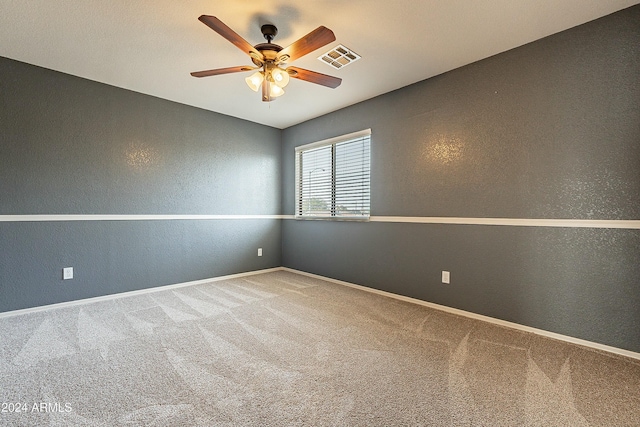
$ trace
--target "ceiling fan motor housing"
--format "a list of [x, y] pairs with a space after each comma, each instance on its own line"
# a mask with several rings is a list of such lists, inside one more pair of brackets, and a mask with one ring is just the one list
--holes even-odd
[[275, 62], [277, 55], [283, 48], [277, 44], [269, 43], [262, 43], [254, 46], [254, 48], [260, 52], [264, 56], [263, 60], [251, 56], [252, 61], [258, 66], [262, 66], [266, 62]]

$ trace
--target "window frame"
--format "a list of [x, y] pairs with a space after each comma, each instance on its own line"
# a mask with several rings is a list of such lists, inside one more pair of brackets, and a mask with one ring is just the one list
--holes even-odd
[[[369, 221], [371, 214], [371, 202], [370, 198], [371, 192], [371, 129], [365, 129], [360, 131], [355, 132], [295, 147], [295, 195], [294, 218], [301, 220], [358, 221]], [[367, 215], [336, 215], [336, 174], [335, 145], [361, 138], [368, 138], [368, 155], [366, 160], [368, 168], [368, 194], [369, 202]], [[331, 176], [330, 174], [332, 192], [331, 199], [330, 215], [303, 215], [301, 204], [303, 203], [302, 194], [304, 183], [301, 182], [301, 155], [303, 152], [327, 146], [332, 146]]]

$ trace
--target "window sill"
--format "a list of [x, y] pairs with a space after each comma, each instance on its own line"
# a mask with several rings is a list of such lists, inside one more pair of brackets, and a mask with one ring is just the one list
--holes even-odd
[[362, 217], [364, 216], [355, 216], [351, 217], [347, 216], [332, 217], [326, 216], [295, 216], [293, 219], [307, 221], [305, 220], [316, 221], [347, 221], [366, 222], [370, 222], [370, 216]]

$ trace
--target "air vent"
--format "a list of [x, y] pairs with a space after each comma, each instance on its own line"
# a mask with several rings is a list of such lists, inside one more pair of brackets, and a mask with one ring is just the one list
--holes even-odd
[[331, 66], [336, 69], [340, 69], [356, 61], [361, 58], [360, 56], [348, 48], [342, 45], [339, 45], [329, 51], [318, 57], [319, 60]]

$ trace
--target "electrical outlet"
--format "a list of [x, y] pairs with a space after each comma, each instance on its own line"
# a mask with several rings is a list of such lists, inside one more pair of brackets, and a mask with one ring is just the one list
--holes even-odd
[[258, 248], [258, 256], [261, 257], [262, 255], [262, 248]]
[[450, 272], [448, 271], [442, 271], [442, 283], [447, 284], [451, 283], [450, 282]]
[[73, 267], [65, 267], [67, 268], [63, 268], [63, 280], [66, 280], [73, 279]]

